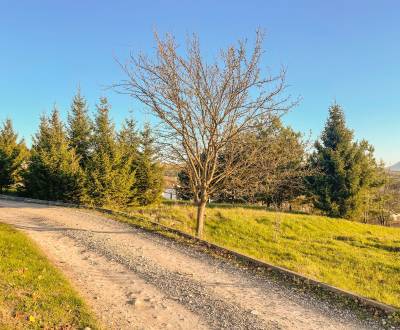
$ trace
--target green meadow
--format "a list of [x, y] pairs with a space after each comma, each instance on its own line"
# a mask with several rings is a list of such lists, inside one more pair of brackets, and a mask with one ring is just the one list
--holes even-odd
[[[368, 225], [350, 221], [319, 216], [273, 212], [259, 208], [241, 207], [214, 206], [207, 209], [206, 222], [204, 238], [209, 241], [278, 266], [284, 267], [312, 278], [387, 304], [400, 307], [400, 229], [373, 225]], [[196, 208], [190, 205], [162, 204], [158, 206], [132, 209], [131, 212], [194, 235]]]

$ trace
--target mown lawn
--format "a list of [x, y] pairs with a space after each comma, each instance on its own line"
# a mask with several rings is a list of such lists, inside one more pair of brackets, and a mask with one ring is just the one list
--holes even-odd
[[[395, 306], [400, 307], [400, 229], [358, 223], [340, 219], [332, 219], [327, 217], [273, 212], [260, 209], [233, 207], [212, 207], [207, 209], [205, 232], [205, 239], [220, 245], [294, 271], [352, 292]], [[159, 206], [130, 210], [167, 225], [194, 234], [195, 220], [196, 209], [189, 205], [172, 205], [164, 204]]]
[[4, 224], [0, 224], [0, 329], [82, 329], [88, 326], [92, 329], [97, 329], [97, 324], [89, 310], [59, 271], [54, 268], [33, 243], [23, 234]]

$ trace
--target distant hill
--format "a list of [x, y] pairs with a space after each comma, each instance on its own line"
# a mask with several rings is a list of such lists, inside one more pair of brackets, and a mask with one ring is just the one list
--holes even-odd
[[398, 162], [393, 165], [387, 168], [391, 171], [396, 171], [394, 172], [400, 171], [400, 162]]

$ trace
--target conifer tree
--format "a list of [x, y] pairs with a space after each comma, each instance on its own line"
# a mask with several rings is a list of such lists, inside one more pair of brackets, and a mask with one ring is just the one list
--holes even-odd
[[343, 111], [339, 105], [335, 104], [329, 108], [329, 116], [320, 140], [315, 143], [315, 151], [311, 158], [311, 166], [319, 170], [317, 174], [308, 179], [309, 184], [315, 207], [321, 210], [330, 216], [337, 217], [352, 218], [357, 217], [361, 210], [363, 197], [368, 190], [379, 184], [378, 175], [379, 168], [373, 156], [373, 148], [365, 141], [358, 143], [353, 141], [353, 132], [347, 128]]
[[0, 192], [3, 192], [4, 189], [8, 189], [14, 186], [20, 185], [22, 180], [21, 174], [23, 170], [23, 167], [27, 160], [29, 153], [27, 148], [23, 139], [18, 142], [18, 135], [14, 131], [11, 119], [7, 119], [0, 130]]
[[87, 172], [87, 185], [90, 198], [93, 204], [112, 207], [114, 206], [125, 205], [131, 200], [131, 189], [134, 182], [134, 177], [131, 173], [131, 157], [127, 157], [123, 150], [117, 142], [117, 138], [114, 125], [109, 117], [110, 106], [106, 98], [101, 98], [98, 106], [93, 129], [92, 144], [92, 151], [88, 165]]
[[120, 147], [123, 151], [126, 157], [130, 158], [132, 162], [132, 166], [134, 167], [135, 160], [137, 159], [139, 154], [138, 151], [140, 143], [140, 137], [136, 127], [136, 121], [132, 118], [127, 118], [123, 124], [121, 129], [118, 135], [118, 142]]
[[57, 200], [71, 202], [80, 202], [84, 193], [83, 178], [83, 173], [79, 164], [79, 159], [75, 153], [74, 149], [69, 148], [67, 137], [63, 124], [60, 119], [58, 111], [54, 108], [50, 116], [42, 116], [40, 123], [39, 130], [33, 138], [32, 154], [27, 172], [25, 175], [25, 189], [27, 194], [34, 198], [49, 200]]
[[76, 154], [80, 157], [80, 164], [84, 169], [86, 166], [89, 158], [90, 148], [91, 126], [90, 119], [88, 115], [88, 109], [87, 104], [85, 98], [81, 94], [79, 88], [77, 93], [74, 97], [71, 105], [71, 109], [68, 115], [68, 126], [67, 130], [69, 142], [70, 146], [75, 149]]
[[[136, 121], [132, 118], [127, 118], [123, 124], [121, 129], [118, 135], [118, 145], [122, 153], [123, 153], [124, 161], [130, 164], [130, 175], [135, 179], [135, 174], [137, 169], [139, 157], [139, 152], [140, 138], [139, 133], [136, 127]], [[131, 196], [128, 202], [130, 204], [137, 204], [136, 198], [137, 194], [137, 188], [134, 183], [131, 188]]]
[[[183, 200], [189, 200], [193, 199], [193, 194], [190, 185], [190, 179], [188, 175], [186, 170], [183, 169], [178, 172], [177, 176], [178, 180], [178, 184], [176, 188], [177, 198]], [[218, 201], [226, 201], [222, 199]]]
[[157, 150], [155, 146], [155, 141], [152, 135], [151, 129], [149, 124], [146, 124], [141, 134], [139, 156], [136, 165], [136, 171], [135, 173], [136, 181], [135, 185], [136, 189], [136, 200], [141, 205], [147, 205], [156, 202], [160, 200], [163, 188], [163, 169], [160, 165], [157, 159]]

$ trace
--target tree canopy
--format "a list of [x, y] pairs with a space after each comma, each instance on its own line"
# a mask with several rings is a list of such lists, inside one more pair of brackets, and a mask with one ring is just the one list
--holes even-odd
[[234, 153], [224, 152], [224, 167], [217, 168], [222, 153], [232, 147], [236, 139], [254, 126], [255, 122], [268, 122], [271, 116], [280, 113], [284, 113], [294, 105], [284, 93], [286, 86], [284, 68], [276, 75], [263, 76], [261, 66], [263, 33], [257, 32], [254, 46], [250, 51], [245, 42], [241, 41], [220, 51], [218, 59], [213, 62], [208, 62], [201, 52], [199, 40], [196, 36], [189, 38], [186, 53], [182, 55], [173, 36], [167, 35], [163, 40], [156, 35], [156, 54], [152, 57], [141, 55], [136, 57], [132, 56], [130, 62], [122, 67], [128, 78], [116, 87], [139, 100], [156, 116], [160, 123], [160, 128], [157, 134], [163, 145], [165, 156], [172, 162], [184, 165], [191, 182], [194, 199], [197, 205], [197, 235], [201, 236], [203, 232], [206, 203], [225, 178], [241, 170], [242, 166]]
[[84, 174], [79, 163], [79, 157], [76, 155], [75, 150], [70, 148], [68, 142], [64, 126], [60, 119], [57, 109], [54, 109], [50, 116], [42, 116], [38, 131], [33, 139], [32, 153], [28, 168], [25, 174], [25, 180], [24, 184], [25, 192], [30, 196], [38, 199], [68, 201], [73, 202], [80, 202], [84, 194]]
[[132, 156], [123, 152], [127, 150], [119, 146], [117, 139], [117, 135], [114, 124], [109, 117], [110, 106], [106, 98], [101, 98], [100, 102], [97, 106], [97, 111], [94, 122], [93, 133], [91, 140], [91, 152], [86, 171], [86, 178], [89, 200], [96, 205], [114, 206], [119, 205], [127, 205], [132, 196], [132, 189], [135, 179], [132, 169]]
[[329, 116], [320, 140], [315, 143], [315, 151], [310, 160], [312, 167], [318, 168], [319, 173], [309, 178], [309, 185], [315, 207], [321, 210], [329, 216], [349, 218], [357, 217], [361, 211], [364, 194], [380, 184], [379, 173], [379, 168], [373, 156], [373, 147], [365, 141], [357, 142], [353, 141], [353, 132], [346, 127], [345, 117], [342, 109], [339, 105], [335, 104], [329, 108]]
[[14, 131], [11, 119], [7, 119], [0, 130], [0, 193], [5, 189], [8, 189], [18, 184], [21, 182], [21, 176], [29, 154], [28, 150], [23, 139], [18, 141], [18, 134]]
[[88, 115], [88, 110], [87, 103], [85, 99], [81, 94], [80, 88], [74, 97], [72, 102], [70, 111], [68, 115], [68, 122], [67, 131], [69, 142], [70, 147], [74, 149], [76, 154], [80, 158], [79, 161], [82, 167], [85, 168], [87, 164], [90, 154], [90, 145], [92, 126], [90, 119]]

